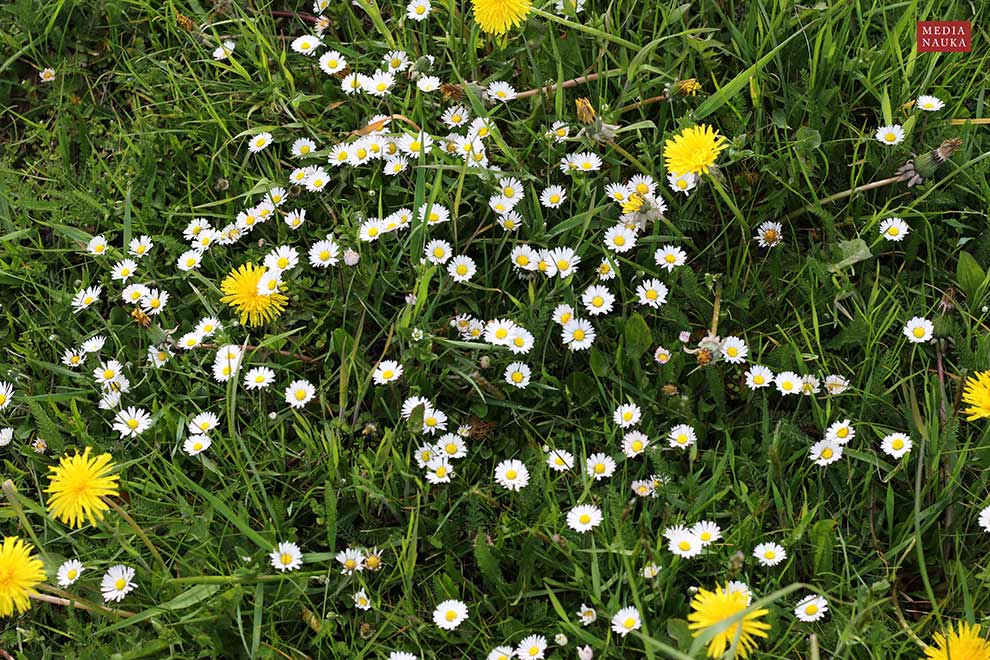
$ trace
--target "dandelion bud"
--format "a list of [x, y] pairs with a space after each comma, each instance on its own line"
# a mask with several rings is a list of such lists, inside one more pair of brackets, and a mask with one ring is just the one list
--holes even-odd
[[596, 113], [590, 102], [586, 97], [576, 99], [576, 105], [577, 115], [580, 122], [585, 125], [590, 125], [595, 119]]
[[688, 79], [675, 81], [672, 87], [675, 94], [682, 96], [695, 96], [701, 89], [701, 84], [694, 78], [690, 78]]
[[952, 138], [946, 140], [936, 149], [918, 156], [904, 164], [897, 172], [899, 181], [905, 182], [911, 187], [935, 175], [939, 167], [949, 159], [962, 144], [962, 140], [958, 138]]

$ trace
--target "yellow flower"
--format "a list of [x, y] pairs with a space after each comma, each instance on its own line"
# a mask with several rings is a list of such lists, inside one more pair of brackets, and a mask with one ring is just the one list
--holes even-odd
[[706, 125], [701, 125], [686, 129], [672, 139], [665, 142], [664, 149], [664, 157], [667, 170], [680, 176], [691, 173], [696, 174], [707, 174], [720, 154], [728, 145], [726, 139], [710, 126]]
[[695, 78], [688, 78], [690, 79], [680, 80], [675, 83], [675, 90], [680, 94], [685, 96], [689, 95], [694, 96], [701, 90], [702, 86]]
[[[708, 629], [747, 609], [748, 598], [745, 593], [738, 591], [729, 592], [719, 585], [713, 592], [700, 587], [691, 604], [693, 612], [688, 615], [689, 629], [694, 630], [693, 636], [698, 637]], [[738, 657], [744, 658], [757, 647], [755, 637], [767, 637], [766, 631], [770, 629], [770, 624], [756, 620], [769, 613], [767, 609], [760, 609], [745, 614], [740, 620], [718, 633], [708, 644], [708, 655], [713, 658], [722, 656], [729, 646], [733, 644], [738, 633], [738, 647], [736, 651]]]
[[645, 200], [643, 196], [637, 192], [638, 193], [633, 193], [627, 197], [627, 199], [621, 202], [621, 206], [623, 213], [634, 213], [639, 211], [643, 208]]
[[81, 527], [87, 518], [94, 525], [103, 518], [103, 512], [110, 508], [103, 498], [118, 495], [119, 476], [110, 474], [114, 468], [111, 455], [106, 453], [91, 459], [89, 455], [91, 448], [86, 446], [83, 455], [63, 456], [58, 467], [51, 467], [50, 483], [45, 492], [52, 494], [48, 504], [49, 511], [59, 520], [68, 524], [70, 528]]
[[963, 411], [967, 416], [967, 421], [973, 421], [979, 419], [990, 417], [990, 371], [977, 372], [974, 377], [967, 378], [964, 388], [962, 400], [971, 406]]
[[30, 554], [34, 546], [16, 537], [4, 537], [0, 552], [0, 616], [8, 616], [28, 610], [31, 606], [29, 597], [36, 594], [34, 587], [45, 580], [45, 575], [42, 562]]
[[596, 116], [595, 111], [588, 98], [583, 97], [576, 100], [576, 110], [579, 121], [583, 124], [588, 125], [592, 123]]
[[511, 28], [522, 23], [531, 10], [530, 0], [473, 0], [475, 18], [483, 32], [498, 35], [504, 34]]
[[926, 657], [931, 660], [987, 660], [990, 656], [990, 642], [980, 636], [980, 625], [969, 625], [964, 622], [959, 622], [955, 632], [950, 626], [948, 637], [941, 633], [936, 633], [933, 638], [934, 646], [928, 646], [925, 650]]
[[247, 263], [230, 273], [222, 282], [221, 289], [225, 295], [221, 298], [221, 302], [226, 303], [240, 313], [240, 320], [242, 324], [246, 322], [252, 326], [258, 326], [275, 318], [284, 310], [288, 299], [283, 293], [275, 293], [268, 295], [259, 295], [258, 290], [258, 283], [267, 270], [264, 266], [255, 266], [251, 263]]

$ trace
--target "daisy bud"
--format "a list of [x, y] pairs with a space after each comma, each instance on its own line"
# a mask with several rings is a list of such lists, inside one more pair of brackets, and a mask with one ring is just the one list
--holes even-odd
[[594, 656], [593, 650], [590, 646], [586, 645], [586, 646], [578, 648], [578, 656], [579, 660], [593, 660]]
[[356, 266], [360, 260], [360, 256], [357, 252], [352, 249], [348, 248], [344, 253], [344, 263], [348, 266]]

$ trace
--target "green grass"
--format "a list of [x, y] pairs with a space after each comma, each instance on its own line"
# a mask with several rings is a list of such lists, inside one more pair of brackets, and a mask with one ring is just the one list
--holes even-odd
[[[383, 658], [396, 649], [427, 658], [483, 658], [496, 645], [543, 633], [550, 658], [574, 658], [576, 644], [590, 644], [600, 658], [704, 656], [685, 626], [692, 589], [742, 579], [767, 605], [773, 629], [757, 655], [768, 658], [886, 658], [923, 656], [920, 644], [959, 619], [979, 624], [990, 607], [990, 538], [975, 522], [988, 501], [990, 442], [986, 421], [966, 422], [960, 412], [962, 378], [990, 366], [988, 294], [990, 169], [988, 125], [949, 122], [987, 116], [987, 12], [979, 3], [925, 2], [589, 2], [572, 27], [537, 16], [502, 40], [480, 35], [467, 3], [439, 2], [423, 24], [404, 20], [405, 3], [333, 1], [325, 41], [361, 72], [371, 72], [391, 47], [437, 58], [433, 71], [445, 82], [508, 80], [519, 92], [594, 73], [596, 80], [486, 109], [476, 98], [464, 104], [495, 118], [490, 160], [525, 184], [520, 233], [502, 233], [486, 203], [493, 185], [452, 158], [435, 158], [390, 179], [377, 167], [335, 169], [324, 193], [294, 195], [287, 206], [307, 208], [307, 223], [297, 232], [272, 221], [232, 246], [212, 249], [197, 272], [176, 271], [185, 225], [200, 216], [222, 227], [296, 167], [288, 146], [306, 136], [327, 150], [378, 113], [401, 115], [442, 137], [442, 100], [402, 80], [386, 100], [343, 96], [338, 82], [287, 45], [311, 25], [276, 12], [311, 12], [311, 4], [122, 0], [15, 1], [0, 7], [0, 375], [18, 394], [0, 418], [16, 435], [0, 455], [19, 496], [0, 507], [4, 536], [37, 537], [51, 578], [63, 558], [78, 557], [89, 569], [69, 593], [99, 604], [99, 576], [113, 563], [134, 566], [139, 588], [118, 605], [130, 618], [43, 603], [0, 623], [0, 647], [15, 657], [274, 657]], [[636, 174], [639, 166], [656, 178], [671, 210], [617, 260], [616, 311], [592, 319], [599, 335], [591, 351], [568, 352], [550, 315], [559, 302], [579, 305], [618, 213], [602, 187]], [[121, 515], [72, 531], [43, 512], [49, 465], [84, 445], [112, 453], [123, 477], [120, 503], [161, 555], [166, 569]], [[243, 328], [219, 298], [225, 273], [283, 243], [298, 247], [304, 261], [288, 278], [288, 312], [262, 329]], [[720, 334], [745, 337], [753, 364], [850, 379], [850, 391], [835, 397], [789, 397], [745, 388], [742, 367], [721, 363], [702, 368], [678, 346], [683, 329], [697, 342], [714, 323]], [[147, 349], [213, 313], [227, 325], [216, 342], [255, 345], [245, 363], [273, 367], [277, 386], [261, 394], [212, 381], [212, 351], [181, 352], [161, 369], [148, 368]], [[422, 438], [398, 415], [403, 399], [426, 395], [457, 423], [490, 424], [487, 436], [471, 438], [452, 484], [430, 486], [412, 456]], [[449, 207], [456, 221], [429, 231], [477, 261], [479, 274], [467, 285], [419, 262], [428, 233], [420, 226], [370, 244], [357, 242], [359, 219], [431, 200]], [[137, 438], [118, 440], [89, 372], [61, 365], [62, 352], [98, 332], [109, 338], [101, 356], [121, 360], [133, 387], [123, 401], [153, 412], [155, 426]], [[663, 141], [703, 119], [731, 140], [714, 176], [686, 198], [666, 188]], [[503, 382], [507, 352], [457, 339], [448, 322], [457, 313], [514, 320], [534, 333], [531, 386], [517, 392]], [[133, 322], [108, 271], [123, 244], [145, 233], [157, 242], [138, 278], [171, 292], [169, 305], [148, 330]], [[912, 189], [897, 183], [827, 202], [829, 196], [893, 175], [904, 161], [955, 136], [964, 144], [934, 179]], [[507, 257], [522, 241], [541, 247], [572, 246], [583, 259], [570, 280], [520, 280]], [[606, 122], [620, 124], [616, 145], [549, 144], [541, 133], [557, 118], [577, 129], [576, 98], [587, 97]], [[915, 53], [916, 20], [972, 20], [972, 53]], [[720, 523], [725, 538], [696, 559], [677, 559], [666, 549], [663, 528], [708, 518]], [[616, 475], [601, 483], [547, 469], [542, 446], [617, 457]], [[643, 457], [625, 460], [611, 411], [628, 400], [640, 404], [653, 446]], [[857, 433], [841, 461], [825, 469], [808, 461], [808, 449], [830, 423], [851, 418]], [[359, 265], [316, 270], [305, 263], [306, 248], [329, 232], [362, 255]], [[208, 453], [191, 459], [181, 449], [187, 419], [205, 409], [222, 418]], [[384, 569], [347, 578], [332, 557], [347, 546], [383, 549]], [[561, 155], [586, 148], [604, 158], [602, 172], [570, 181], [555, 168]], [[497, 487], [492, 470], [505, 457], [525, 461], [532, 481], [518, 494]], [[449, 597], [467, 602], [471, 618], [450, 634], [432, 624], [432, 608]], [[592, 535], [571, 533], [564, 516], [577, 503], [598, 503], [606, 517]], [[306, 555], [302, 571], [278, 574], [266, 556], [282, 540], [296, 540]], [[791, 610], [809, 589], [827, 595], [830, 612], [820, 623], [800, 623]], [[647, 275], [670, 287], [669, 302], [657, 311], [636, 304], [635, 285]], [[319, 399], [298, 411], [286, 407], [280, 391], [296, 377], [316, 383]], [[622, 638], [609, 631], [609, 616], [628, 604], [645, 614], [641, 633]], [[669, 242], [685, 248], [689, 264], [668, 275], [653, 263], [653, 250]], [[935, 321], [936, 343], [908, 345], [900, 330], [913, 315]], [[767, 570], [749, 556], [754, 545], [771, 539], [787, 547], [787, 562]], [[699, 443], [686, 453], [661, 448], [669, 427], [693, 424]], [[911, 434], [915, 449], [901, 461], [880, 452], [880, 438], [894, 430]], [[370, 374], [380, 359], [399, 359], [406, 371], [398, 385], [374, 387]], [[659, 95], [685, 77], [699, 79], [702, 93], [617, 111]], [[785, 243], [769, 252], [751, 237], [764, 220], [784, 221]], [[101, 305], [74, 316], [70, 297], [90, 283], [105, 285]], [[671, 476], [654, 500], [634, 498], [628, 484], [656, 472]], [[912, 231], [900, 244], [881, 240], [877, 226], [890, 215], [906, 219]], [[888, 148], [871, 138], [878, 124], [903, 123], [908, 139]], [[537, 193], [552, 182], [569, 186], [561, 209], [541, 208]], [[925, 114], [905, 106], [922, 93], [947, 100], [943, 111]], [[277, 143], [258, 155], [247, 153], [247, 135], [271, 130]], [[85, 241], [101, 233], [115, 246], [110, 258], [85, 254]], [[232, 59], [215, 63], [210, 54], [222, 36], [237, 41]], [[599, 610], [599, 622], [581, 628], [575, 612], [583, 602]], [[364, 585], [375, 607], [355, 610], [350, 596]], [[662, 368], [651, 357], [657, 344], [675, 351]], [[652, 581], [639, 575], [651, 560], [663, 568]], [[37, 80], [46, 65], [58, 72], [50, 85]]]

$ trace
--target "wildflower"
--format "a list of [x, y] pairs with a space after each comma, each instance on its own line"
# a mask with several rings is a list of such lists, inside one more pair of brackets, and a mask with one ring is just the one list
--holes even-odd
[[582, 97], [575, 100], [576, 109], [576, 113], [580, 122], [585, 125], [588, 125], [594, 122], [596, 115], [595, 111], [588, 98]]
[[911, 451], [912, 445], [912, 441], [908, 435], [901, 433], [893, 433], [884, 437], [881, 442], [881, 447], [884, 452], [893, 458], [898, 459]]
[[547, 466], [558, 472], [563, 472], [572, 468], [574, 464], [574, 457], [570, 452], [560, 449], [555, 449], [548, 452], [547, 459]]
[[746, 385], [751, 389], [755, 389], [767, 387], [774, 382], [774, 377], [770, 369], [761, 365], [753, 365], [747, 371], [745, 376], [746, 380]]
[[577, 613], [582, 625], [586, 627], [597, 620], [597, 613], [595, 609], [582, 603]]
[[274, 293], [270, 295], [261, 295], [258, 291], [258, 284], [268, 269], [262, 266], [255, 266], [249, 262], [230, 272], [221, 284], [221, 291], [225, 294], [220, 301], [226, 303], [240, 313], [240, 322], [253, 326], [258, 326], [275, 318], [284, 311], [288, 297], [281, 293]]
[[314, 243], [309, 250], [308, 257], [311, 265], [315, 267], [323, 268], [337, 264], [340, 251], [339, 246], [331, 235], [328, 238]]
[[772, 221], [764, 221], [758, 228], [754, 238], [758, 243], [760, 247], [767, 248], [771, 248], [775, 247], [781, 243], [783, 239], [782, 224]]
[[446, 456], [435, 456], [425, 466], [427, 470], [426, 477], [427, 481], [432, 484], [446, 483], [450, 483], [454, 475], [454, 471], [452, 465]]
[[696, 443], [696, 434], [693, 428], [686, 424], [681, 424], [670, 429], [667, 436], [670, 446], [676, 448], [685, 449]]
[[588, 476], [597, 481], [611, 477], [616, 468], [616, 463], [612, 458], [603, 453], [595, 453], [588, 457], [586, 461], [586, 469]]
[[83, 342], [80, 349], [85, 353], [90, 354], [99, 352], [104, 346], [106, 341], [106, 337], [101, 335], [97, 335]]
[[[711, 628], [718, 625], [727, 619], [742, 612], [748, 608], [747, 595], [737, 591], [730, 592], [718, 585], [713, 592], [700, 587], [693, 599], [691, 605], [693, 611], [687, 616], [689, 623], [688, 628], [693, 631], [693, 636], [698, 637]], [[756, 649], [756, 638], [761, 637], [765, 638], [771, 625], [759, 620], [770, 612], [766, 609], [760, 609], [743, 615], [739, 620], [715, 635], [708, 644], [708, 656], [712, 658], [721, 657], [730, 647], [734, 647], [737, 655], [741, 658], [745, 658]]]
[[301, 408], [314, 398], [316, 390], [314, 386], [306, 380], [295, 380], [285, 389], [285, 400], [292, 408]]
[[518, 491], [527, 485], [529, 480], [529, 473], [524, 463], [517, 460], [506, 460], [499, 463], [495, 469], [495, 481], [500, 485], [510, 491]]
[[528, 658], [534, 660], [544, 658], [544, 652], [548, 645], [547, 639], [541, 635], [530, 635], [523, 639], [516, 648], [516, 656], [519, 658]]
[[721, 354], [726, 362], [734, 364], [739, 364], [745, 362], [746, 355], [748, 354], [748, 348], [743, 340], [737, 337], [732, 336], [728, 336], [722, 341], [721, 350]]
[[680, 174], [671, 171], [667, 176], [670, 189], [676, 192], [681, 192], [688, 196], [692, 190], [696, 187], [698, 179], [697, 175], [691, 172]]
[[621, 428], [629, 428], [636, 425], [641, 419], [641, 408], [635, 404], [622, 404], [616, 408], [613, 414], [613, 421]]
[[937, 97], [928, 95], [921, 95], [916, 99], [916, 104], [919, 109], [930, 112], [941, 110], [945, 105], [943, 101]]
[[431, 5], [430, 0], [411, 0], [407, 6], [406, 17], [415, 21], [422, 21], [427, 18], [431, 9]]
[[825, 379], [825, 383], [826, 391], [831, 395], [838, 395], [845, 391], [849, 386], [848, 380], [841, 376], [833, 374], [829, 374]]
[[827, 438], [813, 444], [810, 449], [809, 458], [819, 466], [827, 466], [837, 461], [842, 457], [843, 451], [843, 445], [832, 439]]
[[0, 618], [22, 613], [31, 608], [30, 596], [38, 595], [35, 587], [46, 579], [44, 567], [41, 561], [30, 553], [35, 549], [32, 545], [15, 536], [5, 536], [0, 547]]
[[667, 170], [679, 174], [707, 174], [717, 159], [721, 151], [728, 147], [727, 140], [710, 126], [701, 125], [686, 129], [665, 142], [663, 153]]
[[49, 512], [57, 519], [67, 524], [72, 528], [81, 527], [86, 518], [95, 525], [97, 520], [103, 520], [103, 512], [110, 508], [103, 498], [118, 495], [118, 484], [119, 476], [110, 474], [115, 467], [109, 454], [104, 454], [92, 459], [88, 456], [91, 448], [87, 447], [82, 455], [63, 456], [58, 467], [50, 467], [50, 483], [45, 492], [51, 494], [48, 504]]
[[531, 9], [530, 0], [472, 0], [475, 19], [483, 33], [499, 35], [505, 34], [508, 30], [521, 24], [525, 20]]
[[808, 397], [818, 393], [820, 390], [820, 382], [818, 378], [812, 374], [806, 374], [801, 378], [800, 385], [801, 393]]
[[665, 245], [657, 250], [654, 256], [656, 264], [661, 268], [665, 268], [668, 272], [672, 272], [675, 267], [681, 266], [686, 263], [686, 253], [679, 248], [671, 245]]
[[656, 309], [666, 302], [668, 291], [667, 287], [658, 280], [654, 279], [649, 279], [644, 281], [637, 287], [636, 291], [640, 304], [646, 305]]
[[154, 244], [150, 236], [142, 235], [142, 236], [132, 239], [129, 244], [129, 253], [134, 256], [140, 259], [149, 253]]
[[833, 441], [837, 444], [842, 445], [846, 444], [855, 437], [855, 429], [849, 419], [843, 419], [832, 424], [825, 430], [825, 438]]
[[126, 282], [130, 277], [134, 275], [137, 269], [136, 263], [130, 259], [124, 259], [115, 264], [112, 269], [112, 279]]
[[800, 390], [800, 378], [796, 373], [789, 371], [779, 373], [773, 380], [779, 392], [785, 395], [798, 393]]
[[664, 535], [668, 541], [668, 550], [677, 555], [686, 558], [692, 558], [698, 555], [702, 551], [703, 545], [701, 541], [695, 534], [683, 527], [678, 526], [664, 531]]
[[655, 488], [650, 480], [636, 480], [631, 483], [631, 488], [636, 495], [642, 497], [646, 497], [655, 496]]
[[587, 288], [582, 295], [582, 302], [589, 314], [594, 315], [606, 314], [612, 311], [615, 298], [608, 288], [600, 285], [594, 285]]
[[556, 121], [551, 124], [545, 135], [551, 138], [556, 142], [563, 142], [569, 135], [569, 126], [564, 122], [560, 121]]
[[824, 597], [812, 594], [799, 601], [794, 610], [795, 617], [804, 622], [814, 622], [822, 619], [828, 610], [827, 602]]
[[470, 280], [476, 272], [477, 268], [475, 262], [471, 258], [464, 255], [460, 255], [453, 258], [448, 266], [448, 272], [455, 282], [466, 282]]
[[49, 83], [54, 81], [56, 77], [55, 70], [49, 67], [45, 67], [42, 71], [39, 72], [39, 78], [42, 83]]
[[990, 505], [982, 509], [978, 517], [978, 523], [981, 528], [986, 532], [990, 533]]
[[301, 550], [298, 545], [292, 542], [281, 542], [276, 547], [269, 555], [272, 567], [282, 572], [294, 570], [298, 570], [303, 563]]
[[138, 436], [150, 427], [152, 422], [150, 414], [143, 409], [135, 407], [130, 407], [125, 410], [120, 411], [115, 417], [115, 421], [112, 427], [119, 433], [121, 438]]
[[504, 376], [506, 382], [520, 389], [526, 388], [530, 381], [531, 371], [529, 366], [522, 362], [514, 362], [509, 364], [506, 368]]
[[81, 574], [85, 569], [82, 563], [76, 559], [72, 559], [66, 561], [60, 565], [57, 571], [57, 580], [59, 585], [63, 587], [67, 587], [75, 583], [79, 578]]
[[106, 602], [114, 601], [119, 602], [126, 596], [138, 586], [132, 581], [135, 575], [135, 569], [127, 566], [118, 564], [110, 568], [104, 575], [101, 582], [101, 590], [103, 597]]
[[700, 540], [703, 545], [707, 545], [721, 538], [721, 529], [715, 522], [709, 521], [699, 521], [689, 530]]
[[990, 371], [983, 371], [967, 378], [963, 390], [962, 400], [970, 406], [962, 411], [967, 417], [967, 422], [990, 417]]
[[990, 642], [980, 635], [981, 625], [971, 625], [965, 622], [958, 622], [956, 629], [949, 628], [947, 635], [941, 632], [936, 633], [933, 637], [933, 644], [925, 648], [925, 655], [930, 660], [980, 660], [990, 657]]
[[291, 49], [298, 53], [308, 55], [312, 54], [322, 43], [321, 39], [315, 36], [309, 35], [304, 35], [299, 37], [298, 37], [291, 42]]
[[907, 337], [909, 342], [914, 343], [923, 343], [931, 340], [934, 333], [934, 327], [932, 322], [922, 317], [914, 317], [908, 321], [903, 330], [903, 334]]
[[900, 218], [892, 217], [882, 221], [879, 227], [880, 234], [886, 240], [896, 242], [900, 242], [910, 232], [910, 228], [905, 221]]
[[601, 522], [603, 517], [601, 509], [593, 505], [580, 505], [571, 509], [566, 516], [567, 525], [576, 532], [583, 533], [591, 530], [598, 526]]
[[753, 555], [759, 562], [762, 566], [775, 566], [784, 560], [787, 555], [785, 549], [777, 543], [763, 543], [758, 545], [754, 548]]
[[891, 146], [896, 145], [903, 141], [905, 135], [902, 127], [897, 123], [892, 125], [879, 127], [875, 133], [875, 138], [882, 143]]
[[634, 607], [629, 606], [621, 609], [611, 618], [612, 630], [624, 638], [628, 633], [641, 628], [641, 619], [639, 611]]
[[75, 294], [71, 303], [75, 314], [98, 302], [102, 290], [101, 286], [83, 288]]
[[[596, 335], [594, 328], [588, 320], [573, 318], [571, 320], [563, 324], [562, 333], [562, 339], [565, 345], [572, 350], [583, 350], [589, 348], [594, 342]], [[988, 404], [988, 416], [990, 416], [990, 404]]]
[[10, 427], [0, 428], [0, 447], [3, 447], [9, 445], [13, 438], [14, 429]]
[[269, 146], [272, 140], [272, 134], [267, 132], [263, 132], [252, 137], [248, 148], [251, 153], [257, 153]]
[[373, 372], [373, 380], [376, 385], [383, 385], [397, 380], [403, 375], [403, 367], [396, 361], [387, 360], [380, 363]]
[[167, 291], [156, 289], [148, 289], [146, 294], [141, 298], [140, 303], [142, 310], [149, 315], [158, 315], [165, 307], [170, 297]]
[[466, 604], [461, 601], [452, 599], [441, 602], [435, 609], [433, 615], [433, 620], [436, 625], [442, 629], [447, 630], [454, 630], [464, 621], [469, 617]]
[[486, 92], [489, 98], [499, 101], [506, 102], [515, 98], [517, 93], [513, 87], [507, 83], [502, 81], [494, 81], [488, 85]]
[[559, 208], [567, 198], [566, 191], [563, 187], [556, 185], [552, 185], [545, 188], [540, 195], [540, 201], [543, 206], [549, 208]]
[[654, 359], [658, 364], [663, 365], [667, 364], [670, 360], [672, 356], [669, 350], [661, 346], [658, 346], [654, 353]]
[[348, 548], [337, 553], [335, 560], [342, 565], [341, 574], [345, 574], [350, 575], [356, 572], [360, 572], [364, 570], [364, 554], [360, 549]]
[[183, 444], [183, 450], [190, 456], [195, 456], [207, 450], [211, 446], [212, 442], [208, 436], [200, 433], [194, 433], [187, 437]]
[[467, 455], [467, 449], [462, 437], [452, 433], [442, 435], [435, 448], [443, 452], [446, 457], [450, 459], [455, 459], [462, 458]]
[[558, 277], [562, 279], [567, 277], [575, 271], [581, 259], [572, 248], [557, 248], [550, 250], [549, 254], [550, 260], [555, 266]]
[[626, 456], [630, 458], [636, 457], [646, 450], [650, 442], [647, 435], [639, 431], [632, 431], [624, 434], [623, 445], [623, 451]]
[[87, 244], [87, 251], [95, 255], [101, 255], [105, 253], [108, 245], [105, 237], [101, 235], [97, 235], [90, 239]]

